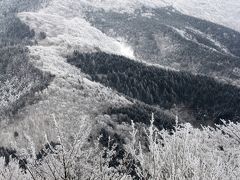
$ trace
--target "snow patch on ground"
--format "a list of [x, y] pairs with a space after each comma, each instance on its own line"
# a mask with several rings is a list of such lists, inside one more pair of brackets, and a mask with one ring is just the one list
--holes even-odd
[[223, 51], [223, 52], [232, 56], [236, 56], [234, 55], [223, 45], [218, 41], [211, 36], [212, 35], [206, 34], [194, 28], [190, 27], [188, 28], [187, 29], [205, 38], [215, 45], [217, 47]]
[[228, 54], [228, 55], [236, 57], [236, 56], [231, 53], [228, 49], [219, 42], [209, 35], [202, 32], [198, 30], [191, 27], [192, 28], [187, 28], [187, 30], [199, 35], [200, 36], [206, 39], [210, 42], [215, 45], [216, 48], [210, 47], [202, 43], [198, 42], [198, 41], [193, 35], [188, 33], [185, 29], [180, 29], [170, 26], [168, 27], [170, 27], [175, 31], [181, 36], [186, 39], [186, 40], [191, 41], [197, 44], [206, 48], [209, 48], [220, 53]]

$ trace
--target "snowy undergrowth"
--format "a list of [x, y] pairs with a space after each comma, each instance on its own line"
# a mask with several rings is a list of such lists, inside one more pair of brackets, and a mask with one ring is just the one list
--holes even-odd
[[154, 118], [152, 118], [150, 126], [144, 130], [147, 139], [145, 143], [148, 147], [138, 140], [138, 131], [133, 123], [131, 133], [132, 137], [126, 144], [125, 148], [126, 152], [124, 158], [119, 160], [119, 165], [114, 167], [108, 164], [115, 158], [116, 150], [113, 145], [112, 148], [102, 148], [96, 140], [95, 146], [88, 148], [85, 147], [85, 142], [87, 135], [84, 131], [74, 135], [71, 142], [65, 136], [65, 128], [58, 125], [56, 120], [54, 124], [58, 134], [55, 138], [61, 144], [56, 148], [45, 149], [45, 151], [50, 153], [40, 161], [35, 158], [35, 150], [30, 141], [29, 148], [21, 153], [20, 157], [27, 160], [26, 171], [20, 169], [17, 161], [12, 160], [8, 166], [4, 166], [4, 159], [0, 159], [0, 178], [23, 179], [63, 179], [67, 180], [74, 179], [133, 179], [133, 173], [136, 179], [150, 179], [155, 180], [159, 179], [168, 180], [199, 180], [204, 179], [213, 180], [217, 179], [222, 180], [232, 179], [237, 180], [240, 175], [240, 151], [239, 147], [240, 141], [240, 124], [229, 123], [223, 122], [223, 125], [218, 125], [216, 129], [205, 127], [201, 130], [193, 128], [190, 124], [177, 124], [174, 131], [170, 133], [166, 130], [159, 131], [153, 125]]
[[183, 180], [192, 179], [196, 180], [205, 179], [213, 180], [217, 179], [222, 180], [232, 179], [237, 180], [240, 174], [240, 153], [239, 149], [240, 139], [240, 123], [235, 124], [231, 122], [227, 123], [223, 120], [223, 125], [217, 125], [216, 129], [209, 127], [204, 127], [202, 130], [193, 128], [190, 124], [178, 125], [175, 126], [175, 131], [170, 134], [165, 130], [159, 131], [152, 125], [154, 119], [152, 119], [151, 126], [145, 130], [149, 144], [149, 151], [144, 153], [142, 144], [135, 140], [137, 132], [133, 125], [133, 130], [132, 134], [133, 140], [129, 145], [130, 153], [141, 163], [141, 168], [137, 169], [137, 174], [144, 179], [174, 179]]

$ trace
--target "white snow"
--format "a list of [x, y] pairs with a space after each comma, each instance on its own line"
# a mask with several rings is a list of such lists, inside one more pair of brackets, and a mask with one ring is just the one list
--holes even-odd
[[216, 23], [223, 25], [236, 30], [240, 32], [240, 1], [238, 0], [165, 0], [167, 1], [175, 8], [181, 12], [185, 14], [203, 19]]
[[101, 8], [107, 11], [112, 10], [112, 11], [127, 12], [134, 12], [134, 10], [140, 8], [138, 7], [144, 6], [154, 8], [158, 8], [162, 7], [171, 6], [183, 13], [192, 16], [210, 21], [231, 28], [240, 32], [240, 0], [79, 0], [85, 3], [85, 5], [91, 6], [97, 8]]
[[212, 35], [206, 34], [194, 28], [190, 27], [187, 29], [198, 34], [203, 37], [207, 39], [217, 47], [223, 51], [223, 52], [232, 56], [236, 56], [234, 55], [223, 45], [218, 41], [211, 36]]
[[85, 4], [96, 8], [101, 8], [107, 11], [112, 11], [125, 12], [134, 12], [134, 10], [142, 7], [143, 6], [150, 7], [148, 8], [153, 8], [162, 7], [170, 5], [167, 1], [161, 0], [82, 0], [87, 3]]
[[84, 49], [93, 50], [97, 48], [101, 49], [103, 51], [116, 54], [123, 55], [127, 57], [134, 58], [134, 54], [132, 49], [126, 43], [120, 42], [114, 39], [107, 36], [97, 29], [93, 27], [86, 21], [83, 18], [77, 17], [67, 19], [66, 17], [55, 14], [55, 15], [50, 14], [42, 12], [25, 12], [19, 14], [20, 19], [27, 23], [32, 28], [38, 33], [42, 31], [47, 33], [47, 38], [39, 43], [41, 44], [39, 45], [48, 47], [52, 49], [56, 48], [61, 49], [61, 52], [66, 52], [70, 50], [74, 50], [75, 49], [80, 50]]
[[[191, 27], [187, 28], [189, 30], [195, 33], [196, 33], [204, 38], [206, 38], [208, 40], [217, 47], [219, 48], [219, 49], [218, 49], [211, 47], [208, 46], [202, 43], [198, 42], [198, 41], [195, 37], [190, 34], [185, 30], [176, 28], [171, 26], [168, 27], [172, 28], [175, 31], [181, 36], [186, 39], [186, 40], [191, 41], [203, 47], [212, 49], [214, 51], [218, 51], [216, 52], [227, 54], [235, 57], [235, 55], [230, 52], [226, 47], [209, 35], [202, 32], [198, 30]], [[221, 50], [219, 50], [220, 48]]]

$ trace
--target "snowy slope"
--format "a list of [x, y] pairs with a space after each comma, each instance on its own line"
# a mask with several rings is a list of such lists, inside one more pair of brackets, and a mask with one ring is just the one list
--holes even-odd
[[[52, 49], [55, 48], [60, 48], [62, 52], [67, 52], [68, 50], [79, 49], [83, 48], [84, 49], [93, 50], [97, 48], [107, 52], [120, 54], [134, 59], [133, 51], [132, 53], [131, 48], [125, 45], [124, 42], [120, 42], [103, 34], [102, 32], [97, 29], [93, 27], [86, 21], [80, 17], [67, 18], [58, 14], [54, 14], [40, 11], [41, 12], [34, 13], [32, 12], [20, 13], [19, 16], [22, 20], [38, 33], [43, 32], [47, 33], [47, 38], [43, 41], [39, 43], [43, 46], [47, 46]], [[56, 8], [56, 13], [58, 10]]]
[[101, 8], [107, 10], [112, 10], [126, 12], [132, 12], [142, 6], [156, 8], [171, 6], [184, 14], [207, 20], [212, 22], [226, 26], [235, 30], [240, 31], [240, 1], [238, 0], [180, 0], [87, 0], [83, 0], [84, 3], [93, 7], [97, 8]]
[[72, 0], [67, 1], [65, 0], [61, 1], [51, 0], [50, 3], [51, 4], [48, 9], [49, 13], [55, 13], [56, 9], [60, 11], [56, 12], [64, 14], [68, 10], [68, 16], [74, 15], [81, 12], [83, 8], [91, 7], [99, 9], [103, 9], [106, 11], [110, 11], [125, 12], [132, 13], [135, 9], [139, 9], [143, 6], [151, 8], [159, 8], [169, 6], [173, 7], [184, 14], [207, 20], [212, 22], [226, 26], [235, 30], [240, 31], [240, 0], [217, 0], [219, 1], [213, 0], [80, 0], [76, 1]]
[[[27, 106], [19, 110], [17, 120], [11, 124], [1, 122], [0, 146], [13, 146], [15, 142], [24, 146], [26, 141], [26, 138], [29, 134], [39, 148], [46, 143], [44, 137], [46, 136], [50, 141], [55, 139], [56, 135], [53, 126], [53, 116], [55, 116], [57, 121], [61, 127], [64, 127], [69, 135], [81, 132], [88, 134], [97, 123], [97, 119], [101, 118], [101, 113], [111, 107], [115, 106], [119, 107], [130, 103], [129, 101], [112, 90], [97, 83], [88, 80], [85, 75], [76, 68], [67, 63], [66, 56], [72, 54], [75, 49], [84, 52], [100, 50], [107, 52], [126, 56], [134, 59], [134, 54], [130, 46], [124, 43], [124, 40], [117, 40], [106, 35], [99, 30], [90, 25], [83, 17], [81, 10], [82, 5], [78, 1], [56, 0], [52, 0], [48, 6], [37, 11], [21, 12], [17, 16], [32, 29], [36, 32], [36, 38], [37, 44], [28, 47], [30, 52], [30, 60], [34, 66], [44, 72], [50, 72], [55, 78], [44, 92], [38, 92], [41, 99], [38, 103]], [[45, 32], [47, 37], [43, 40], [38, 38], [41, 31]], [[14, 132], [18, 132], [20, 136], [16, 139], [12, 136]]]
[[240, 31], [240, 1], [238, 0], [165, 0], [167, 1], [175, 8], [184, 14], [196, 17], [210, 21], [219, 24], [226, 26], [235, 30]]

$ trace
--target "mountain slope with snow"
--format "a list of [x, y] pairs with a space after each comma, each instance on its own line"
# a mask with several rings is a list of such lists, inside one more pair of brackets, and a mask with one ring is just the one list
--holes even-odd
[[88, 20], [96, 27], [100, 29], [106, 34], [113, 37], [123, 37], [132, 47], [137, 58], [149, 63], [152, 63], [178, 70], [188, 71], [194, 73], [201, 74], [220, 79], [228, 80], [236, 82], [239, 76], [234, 70], [235, 68], [239, 68], [240, 50], [240, 33], [220, 25], [186, 15], [176, 11], [172, 8], [162, 8], [158, 9], [142, 8], [132, 14], [112, 12], [107, 12], [99, 10], [91, 11], [86, 12]]
[[179, 11], [187, 15], [192, 16], [210, 21], [233, 29], [240, 32], [240, 1], [238, 0], [207, 0], [165, 0], [168, 2], [175, 8]]
[[[239, 177], [239, 153], [237, 149], [239, 144], [240, 100], [240, 4], [239, 0], [224, 1], [204, 0], [0, 0], [0, 167], [0, 178], [19, 179], [40, 179], [100, 179], [108, 179], [115, 179], [119, 175], [121, 179], [197, 179], [222, 179]], [[183, 162], [183, 168], [178, 168], [179, 162]], [[157, 160], [160, 166], [155, 169]], [[227, 120], [232, 121], [227, 125]]]
[[[31, 98], [36, 99], [30, 103], [23, 98], [21, 106], [17, 106], [16, 112], [8, 118], [1, 119], [1, 146], [11, 147], [16, 143], [22, 146], [27, 144], [27, 138], [29, 134], [39, 149], [45, 143], [45, 136], [51, 142], [56, 135], [56, 131], [52, 130], [53, 126], [53, 116], [55, 116], [56, 120], [61, 126], [67, 127], [72, 130], [67, 132], [69, 135], [82, 131], [81, 127], [83, 127], [87, 134], [91, 133], [92, 129], [97, 124], [97, 119], [101, 119], [102, 112], [107, 110], [107, 108], [116, 106], [119, 107], [123, 105], [132, 104], [126, 98], [118, 94], [112, 90], [97, 83], [88, 80], [86, 76], [75, 68], [66, 62], [67, 56], [72, 54], [75, 49], [85, 52], [97, 51], [101, 50], [110, 53], [114, 53], [127, 56], [134, 58], [131, 48], [124, 43], [107, 36], [97, 29], [91, 26], [87, 21], [82, 18], [81, 14], [78, 15], [78, 9], [75, 11], [71, 10], [75, 7], [68, 8], [69, 3], [66, 0], [61, 7], [60, 1], [51, 1], [52, 4], [35, 12], [31, 11], [25, 12], [19, 12], [18, 16], [26, 26], [12, 30], [15, 32], [21, 32], [23, 28], [29, 27], [33, 31], [28, 32], [24, 31], [24, 35], [15, 45], [23, 46], [28, 45], [28, 50], [25, 55], [27, 59], [21, 59], [21, 56], [9, 56], [6, 65], [14, 57], [14, 64], [18, 62], [21, 67], [21, 60], [29, 62], [43, 74], [50, 74], [54, 78], [48, 86], [33, 93]], [[1, 103], [5, 103], [11, 100], [11, 95], [8, 99], [4, 98]], [[17, 70], [14, 65], [11, 71], [15, 72]], [[31, 85], [37, 80], [29, 80]], [[11, 43], [5, 43], [4, 46], [11, 46]], [[9, 29], [9, 24], [6, 24], [6, 29]], [[23, 43], [27, 38], [29, 43]], [[1, 61], [0, 67], [5, 65]], [[19, 137], [12, 136], [17, 133]], [[71, 17], [71, 12], [75, 13]], [[15, 4], [9, 3], [9, 6]], [[33, 35], [27, 35], [33, 32]], [[34, 76], [34, 72], [33, 74], [27, 76]], [[64, 12], [62, 8], [66, 8]], [[10, 32], [6, 31], [7, 35]]]
[[[82, 0], [78, 1], [85, 5], [95, 7], [93, 8], [103, 9], [107, 11], [126, 12], [130, 13], [135, 11], [134, 10], [138, 9], [144, 6], [148, 8], [159, 8], [164, 7], [171, 6], [182, 13], [187, 15], [192, 16], [206, 20], [240, 31], [240, 1], [236, 0], [217, 0], [219, 1], [213, 0], [156, 0], [88, 0]], [[73, 2], [68, 2], [71, 4]]]
[[[140, 62], [150, 63], [165, 72], [162, 67], [177, 70], [176, 76], [182, 77], [182, 71], [189, 71], [190, 73], [203, 74], [203, 80], [206, 76], [233, 81], [239, 78], [239, 49], [240, 35], [237, 31], [212, 23], [213, 22], [237, 29], [239, 27], [233, 27], [233, 22], [238, 22], [226, 16], [223, 21], [220, 17], [225, 12], [223, 6], [218, 7], [219, 11], [213, 12], [213, 1], [209, 1], [208, 8], [200, 1], [189, 1], [125, 0], [36, 0], [36, 4], [10, 0], [1, 2], [0, 13], [4, 20], [0, 36], [3, 40], [2, 44], [4, 52], [9, 50], [5, 47], [22, 46], [28, 49], [24, 55], [26, 61], [39, 70], [40, 74], [48, 74], [51, 78], [44, 87], [31, 93], [32, 102], [23, 98], [21, 107], [17, 106], [17, 110], [5, 121], [1, 121], [0, 145], [5, 146], [22, 143], [23, 146], [27, 144], [27, 138], [30, 133], [39, 148], [43, 145], [46, 137], [50, 140], [54, 140], [56, 133], [53, 129], [53, 116], [60, 125], [64, 127], [69, 135], [85, 129], [87, 136], [91, 134], [98, 135], [102, 129], [107, 129], [114, 133], [122, 135], [129, 126], [125, 121], [129, 123], [133, 119], [145, 124], [143, 119], [135, 118], [134, 113], [122, 113], [123, 108], [125, 112], [130, 109], [145, 117], [153, 111], [159, 115], [159, 123], [164, 118], [170, 122], [174, 113], [180, 111], [189, 118], [193, 118], [191, 109], [185, 110], [186, 107], [170, 105], [163, 108], [161, 106], [143, 101], [145, 95], [150, 99], [158, 99], [161, 92], [165, 97], [172, 92], [171, 88], [166, 88], [162, 93], [157, 85], [149, 78], [144, 79], [142, 87], [146, 92], [136, 95], [129, 93], [130, 88], [126, 85], [119, 91], [105, 82], [100, 83], [94, 82], [95, 76], [88, 75], [66, 61], [75, 54], [101, 52], [123, 56]], [[104, 73], [95, 75], [101, 78], [109, 77], [114, 79], [115, 75], [111, 76], [109, 66], [102, 67]], [[137, 84], [135, 79], [128, 77], [124, 72], [119, 76], [124, 78], [130, 84]], [[238, 17], [238, 10], [227, 10], [230, 15]], [[167, 87], [172, 87], [167, 80], [162, 79], [163, 84]], [[110, 108], [120, 113], [114, 114], [108, 113]], [[20, 62], [17, 57], [12, 56], [8, 59], [14, 58], [14, 62]], [[230, 111], [216, 117], [233, 117], [225, 115]], [[6, 96], [8, 100], [4, 99], [4, 103], [10, 101], [12, 97]], [[28, 84], [34, 84], [36, 80], [30, 79]], [[205, 85], [215, 84], [215, 79]], [[203, 13], [196, 14], [196, 7]], [[187, 15], [195, 16], [206, 20], [202, 20]], [[152, 89], [159, 92], [152, 94]], [[229, 96], [237, 94], [237, 90]], [[229, 3], [229, 9], [234, 7]], [[17, 139], [13, 134], [18, 134]], [[9, 35], [9, 39], [3, 39]], [[139, 98], [133, 98], [137, 96], [143, 96]], [[238, 7], [237, 1], [234, 5]], [[149, 88], [144, 86], [150, 84]]]

